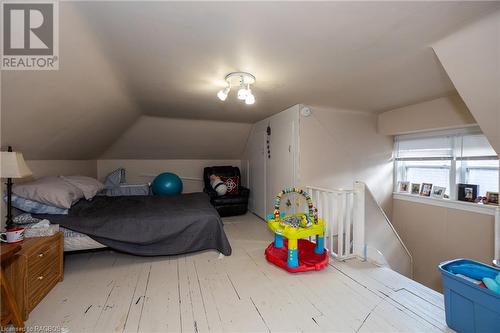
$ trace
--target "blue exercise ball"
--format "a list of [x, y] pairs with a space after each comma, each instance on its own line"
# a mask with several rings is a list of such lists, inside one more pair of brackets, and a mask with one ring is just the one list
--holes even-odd
[[158, 175], [153, 181], [152, 186], [152, 190], [153, 194], [158, 195], [176, 195], [182, 193], [183, 185], [181, 180], [175, 173], [166, 172]]

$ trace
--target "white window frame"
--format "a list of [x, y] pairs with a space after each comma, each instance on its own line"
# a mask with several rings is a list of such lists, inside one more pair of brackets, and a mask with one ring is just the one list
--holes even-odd
[[403, 168], [398, 168], [397, 163], [399, 161], [405, 161], [409, 162], [413, 160], [416, 161], [450, 161], [450, 167], [440, 166], [420, 166], [420, 168], [439, 169], [449, 169], [449, 180], [448, 178], [449, 187], [450, 199], [452, 199], [453, 191], [455, 191], [456, 186], [455, 182], [456, 172], [456, 162], [454, 159], [438, 158], [416, 158], [400, 160], [395, 158], [394, 163], [395, 184], [394, 191], [397, 192], [398, 180], [399, 176], [401, 176], [401, 179], [406, 179], [406, 174], [408, 167], [407, 165]]

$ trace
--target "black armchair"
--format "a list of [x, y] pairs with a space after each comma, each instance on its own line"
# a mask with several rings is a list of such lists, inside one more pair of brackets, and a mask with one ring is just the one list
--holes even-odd
[[[248, 200], [250, 191], [241, 185], [241, 177], [239, 168], [230, 166], [216, 166], [212, 167], [208, 167], [204, 168], [203, 181], [204, 179], [204, 192], [208, 193], [211, 201], [221, 217], [239, 215], [245, 214], [247, 210]], [[211, 186], [209, 177], [213, 174], [222, 177], [231, 177], [238, 176], [238, 183], [239, 193], [236, 195], [230, 195], [218, 196]]]

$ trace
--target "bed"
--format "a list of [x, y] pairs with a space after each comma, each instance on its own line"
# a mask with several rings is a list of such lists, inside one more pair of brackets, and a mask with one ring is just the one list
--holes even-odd
[[98, 249], [102, 248], [106, 248], [108, 247], [96, 241], [87, 235], [82, 233], [77, 232], [60, 226], [59, 231], [63, 232], [64, 238], [64, 252], [70, 252], [88, 250]]
[[66, 229], [65, 248], [73, 250], [87, 249], [106, 246], [119, 251], [143, 256], [174, 255], [212, 249], [216, 250], [225, 255], [231, 255], [231, 247], [223, 228], [223, 224], [217, 212], [210, 203], [209, 196], [204, 193], [191, 193], [172, 196], [97, 196], [91, 201], [81, 200], [70, 208], [68, 215], [38, 214], [34, 217], [47, 219], [54, 224], [59, 224], [62, 230]]

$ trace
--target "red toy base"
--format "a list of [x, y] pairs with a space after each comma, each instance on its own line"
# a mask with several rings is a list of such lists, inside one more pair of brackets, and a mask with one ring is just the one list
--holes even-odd
[[292, 268], [287, 266], [288, 248], [288, 243], [285, 238], [283, 248], [275, 248], [273, 242], [266, 248], [265, 253], [266, 259], [277, 266], [282, 268], [291, 273], [319, 270], [323, 269], [328, 263], [328, 256], [326, 248], [323, 254], [316, 254], [314, 250], [316, 244], [304, 239], [298, 239], [298, 254], [299, 266]]

